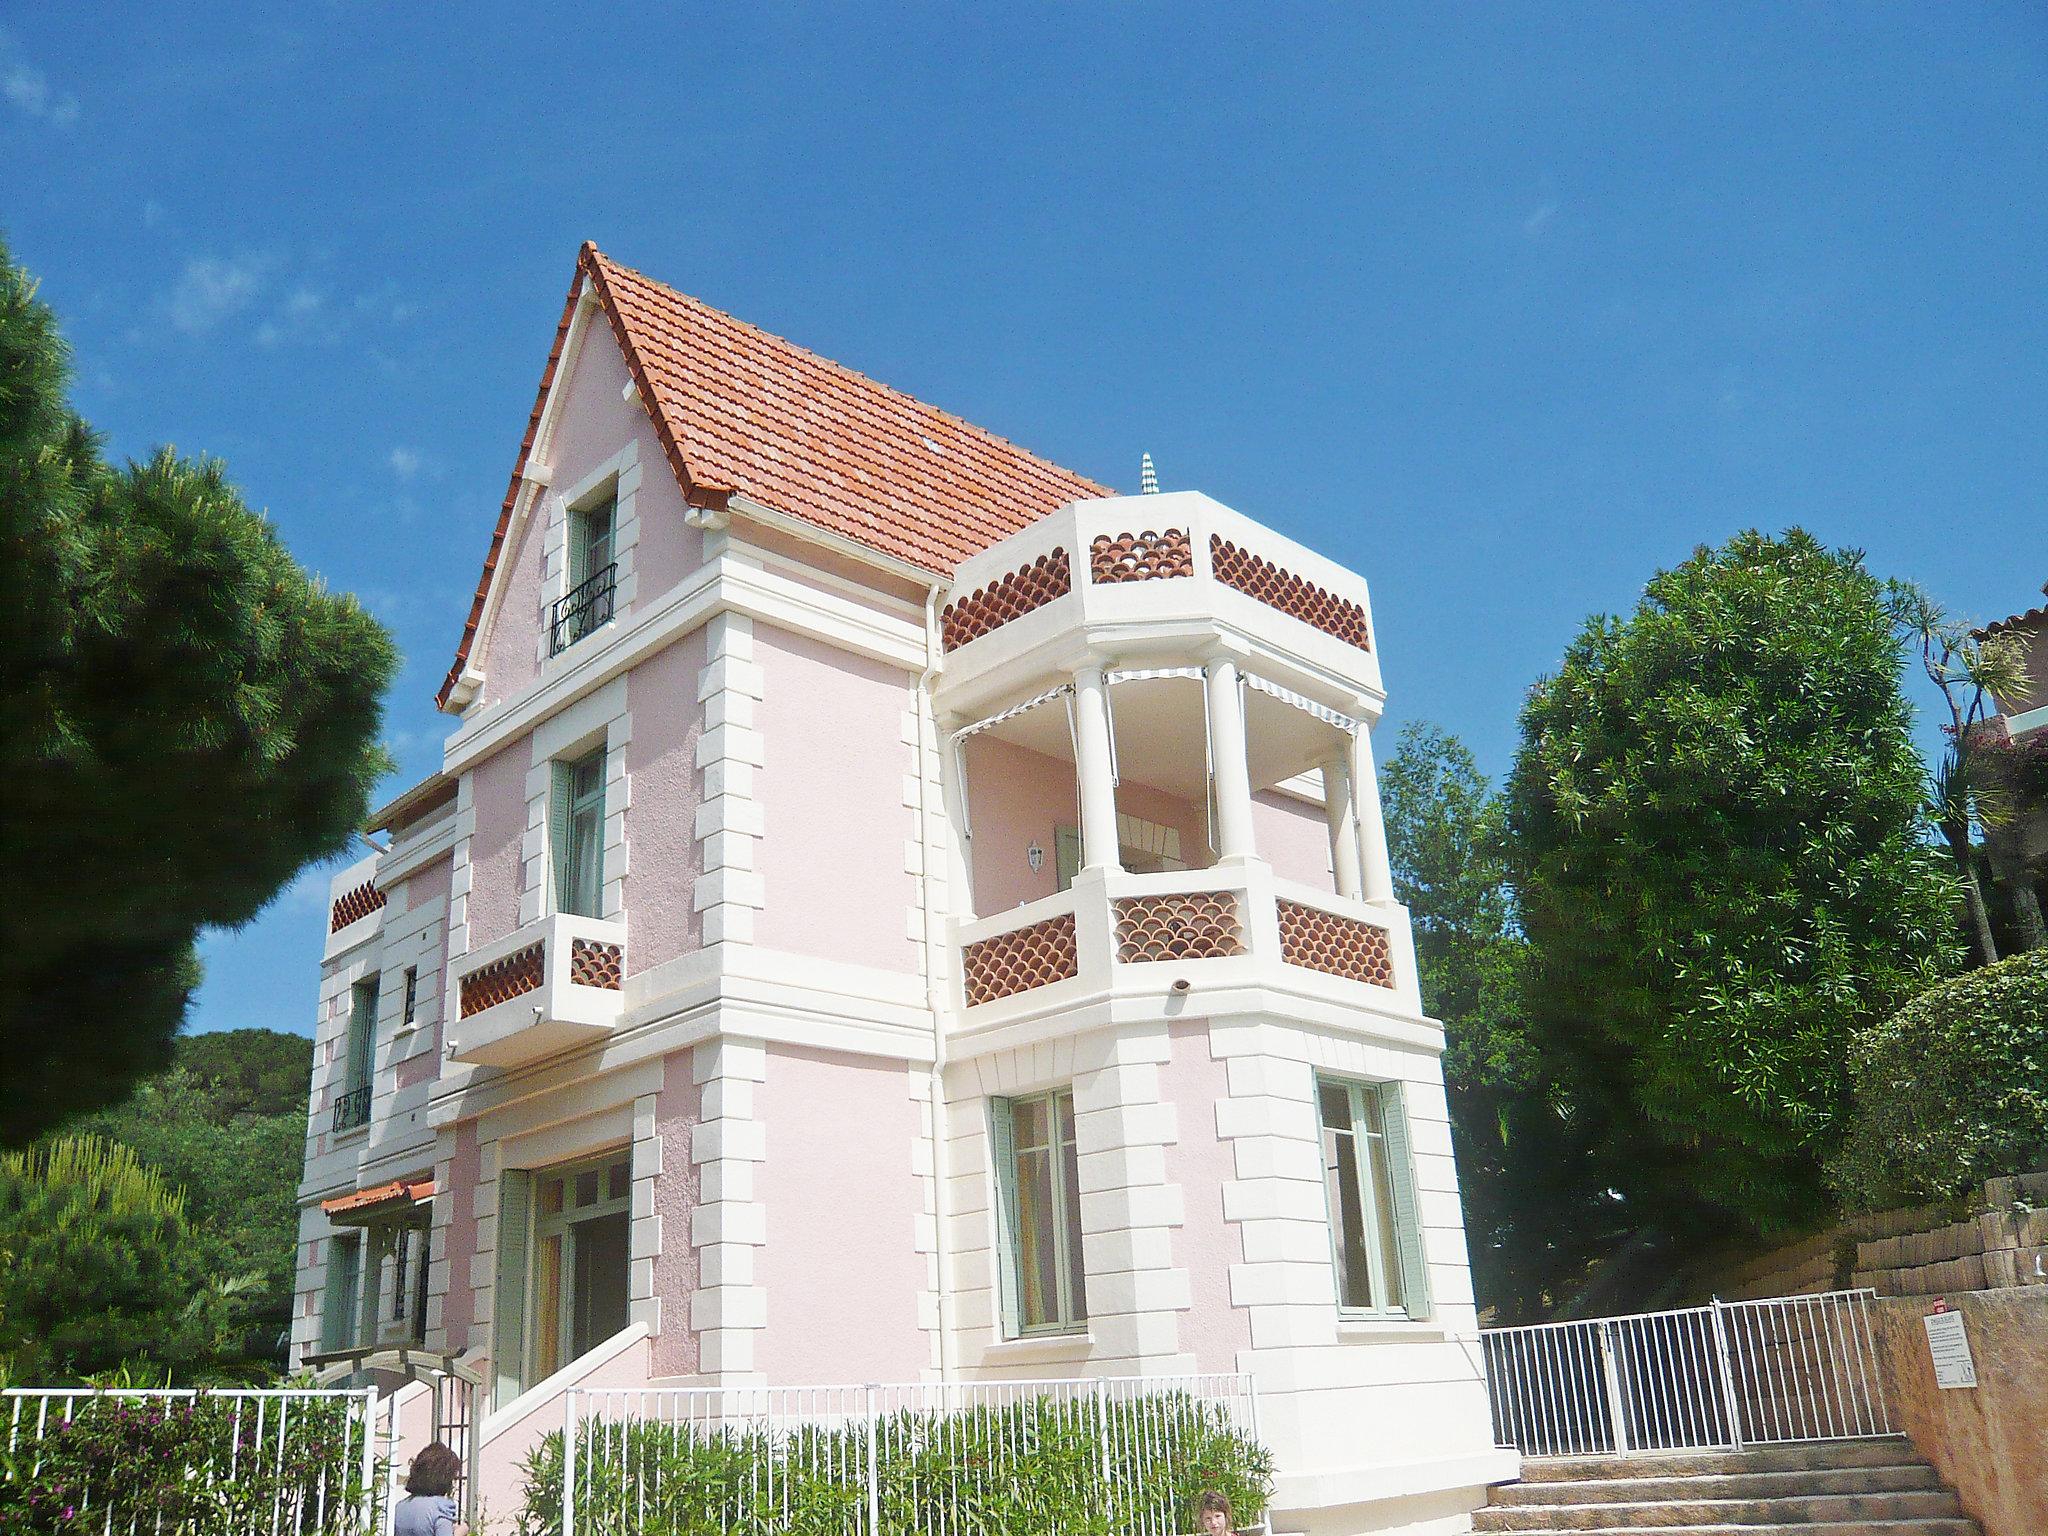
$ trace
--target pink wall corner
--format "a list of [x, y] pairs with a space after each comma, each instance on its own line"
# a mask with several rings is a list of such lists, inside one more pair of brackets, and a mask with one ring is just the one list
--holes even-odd
[[551, 449], [555, 491], [571, 491], [633, 441], [642, 473], [634, 508], [640, 523], [633, 560], [636, 577], [636, 606], [669, 589], [702, 564], [702, 534], [686, 524], [683, 494], [640, 397], [623, 398], [631, 377], [610, 328], [601, 322], [591, 327], [562, 389]]
[[1229, 1286], [1230, 1266], [1244, 1262], [1241, 1226], [1224, 1218], [1223, 1189], [1236, 1175], [1234, 1150], [1216, 1134], [1215, 1104], [1228, 1096], [1226, 1063], [1212, 1057], [1207, 1019], [1178, 1021], [1169, 1026], [1170, 1060], [1160, 1075], [1162, 1099], [1177, 1106], [1178, 1141], [1167, 1151], [1167, 1175], [1183, 1192], [1185, 1219], [1174, 1238], [1176, 1263], [1188, 1270], [1191, 1306], [1182, 1319], [1180, 1350], [1193, 1355], [1199, 1372], [1233, 1372], [1239, 1369], [1238, 1352], [1252, 1347], [1249, 1309], [1231, 1305]]
[[626, 955], [627, 974], [635, 974], [694, 950], [701, 944], [701, 918], [694, 906], [695, 883], [702, 871], [701, 848], [696, 839], [696, 811], [701, 799], [696, 753], [704, 712], [697, 700], [698, 680], [706, 658], [705, 632], [698, 630], [653, 655], [633, 670], [630, 688], [633, 699], [655, 701], [635, 709], [633, 734], [626, 748], [626, 765], [632, 788], [626, 831], [633, 857], [627, 887], [629, 934]]
[[916, 836], [915, 813], [905, 804], [904, 785], [915, 761], [902, 729], [913, 679], [904, 671], [779, 629], [757, 625], [754, 656], [762, 670], [764, 698], [757, 715], [765, 762], [756, 780], [765, 829], [758, 858], [766, 904], [756, 924], [756, 941], [765, 947], [907, 973], [917, 970], [917, 952], [908, 928], [916, 881], [906, 868], [905, 845]]
[[757, 1280], [766, 1290], [767, 1325], [758, 1338], [756, 1365], [775, 1384], [917, 1380], [927, 1363], [929, 1346], [918, 1320], [917, 1297], [925, 1282], [925, 1265], [915, 1246], [923, 1195], [912, 1165], [920, 1120], [904, 1063], [778, 1045], [769, 1047], [765, 1080], [756, 1094], [756, 1114], [765, 1123], [767, 1158], [757, 1171], [756, 1194], [765, 1207], [769, 1241], [757, 1258]]
[[473, 950], [508, 935], [518, 926], [523, 871], [522, 846], [527, 820], [526, 783], [531, 747], [523, 737], [471, 769], [475, 832], [470, 846], [471, 880], [467, 906], [469, 948]]
[[486, 675], [483, 702], [491, 705], [525, 692], [537, 680], [539, 667], [538, 639], [543, 572], [542, 567], [543, 537], [537, 518], [530, 518], [515, 531], [507, 549], [502, 553], [499, 578], [505, 584], [479, 654], [473, 661]]
[[450, 1162], [449, 1189], [436, 1192], [437, 1213], [445, 1200], [447, 1216], [440, 1242], [448, 1263], [448, 1277], [442, 1312], [443, 1347], [457, 1353], [471, 1345], [485, 1342], [470, 1337], [475, 1314], [471, 1269], [477, 1246], [477, 1224], [471, 1203], [481, 1175], [480, 1147], [476, 1120], [467, 1120], [456, 1125]]
[[701, 1092], [693, 1077], [694, 1048], [673, 1052], [665, 1058], [663, 1084], [656, 1101], [656, 1130], [662, 1141], [662, 1171], [654, 1185], [654, 1213], [661, 1218], [662, 1248], [655, 1261], [655, 1295], [661, 1299], [661, 1330], [653, 1341], [652, 1372], [658, 1378], [694, 1375], [699, 1369], [699, 1339], [690, 1326], [691, 1297], [698, 1287], [698, 1260], [692, 1241], [692, 1218], [700, 1199], [699, 1171], [691, 1155], [694, 1128], [701, 1119]]
[[1271, 864], [1277, 877], [1324, 892], [1335, 893], [1328, 822], [1322, 808], [1267, 790], [1253, 796], [1253, 832], [1256, 851]]

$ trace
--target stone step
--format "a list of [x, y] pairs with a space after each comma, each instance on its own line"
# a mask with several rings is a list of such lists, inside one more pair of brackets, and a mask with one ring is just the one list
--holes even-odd
[[1849, 1467], [1910, 1465], [1920, 1459], [1902, 1435], [1881, 1438], [1807, 1443], [1725, 1452], [1683, 1452], [1524, 1459], [1522, 1474], [1523, 1482], [1569, 1482], [1614, 1478], [1681, 1477], [1773, 1471], [1826, 1470]]
[[1964, 1514], [1955, 1493], [1945, 1489], [1906, 1492], [1807, 1496], [1754, 1499], [1711, 1499], [1696, 1497], [1629, 1503], [1606, 1501], [1580, 1504], [1493, 1505], [1474, 1514], [1474, 1530], [1495, 1532], [1534, 1531], [1566, 1532], [1616, 1527], [1639, 1530], [1700, 1527], [1854, 1526], [1862, 1523], [1959, 1518]]
[[1927, 1463], [1921, 1462], [1887, 1466], [1868, 1466], [1807, 1470], [1761, 1471], [1687, 1477], [1608, 1478], [1581, 1482], [1528, 1482], [1502, 1486], [1494, 1492], [1497, 1504], [1577, 1504], [1613, 1501], [1634, 1503], [1684, 1499], [1725, 1499], [1934, 1490], [1942, 1488], [1938, 1474]]

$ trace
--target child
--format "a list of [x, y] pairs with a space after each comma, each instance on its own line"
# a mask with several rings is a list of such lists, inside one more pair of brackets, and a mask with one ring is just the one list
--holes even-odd
[[1221, 1491], [1211, 1490], [1203, 1493], [1199, 1506], [1200, 1517], [1199, 1530], [1202, 1536], [1233, 1536], [1232, 1509], [1228, 1499]]
[[466, 1536], [467, 1527], [457, 1519], [457, 1507], [450, 1494], [462, 1466], [461, 1459], [449, 1446], [437, 1441], [424, 1448], [412, 1461], [405, 1485], [408, 1496], [396, 1506], [392, 1536]]

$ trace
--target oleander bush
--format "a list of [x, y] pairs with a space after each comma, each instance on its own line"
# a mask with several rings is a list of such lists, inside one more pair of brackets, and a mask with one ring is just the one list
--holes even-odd
[[[361, 1536], [364, 1497], [361, 1425], [351, 1426], [348, 1403], [332, 1398], [257, 1401], [202, 1393], [194, 1397], [104, 1395], [70, 1399], [68, 1418], [64, 1399], [29, 1395], [0, 1399], [0, 1530], [15, 1536], [118, 1536], [131, 1532], [158, 1536], [219, 1536], [233, 1532], [277, 1532], [284, 1536]], [[381, 1480], [372, 1467], [371, 1496], [381, 1493]]]
[[1961, 1195], [1989, 1178], [2048, 1167], [2048, 950], [2035, 950], [1963, 975], [1930, 989], [1888, 1018], [1858, 1033], [1850, 1057], [1855, 1116], [1847, 1139], [1830, 1174], [1849, 1205], [1870, 1209]]
[[[903, 1412], [876, 1421], [873, 1447], [879, 1473], [879, 1536], [904, 1536], [941, 1529], [976, 1536], [1117, 1536], [1127, 1532], [1194, 1531], [1199, 1497], [1208, 1488], [1224, 1492], [1243, 1521], [1263, 1510], [1272, 1488], [1273, 1464], [1267, 1451], [1232, 1425], [1222, 1406], [1171, 1392], [1127, 1402], [1038, 1400], [945, 1414]], [[634, 1419], [584, 1422], [579, 1431], [575, 1530], [578, 1536], [840, 1536], [867, 1524], [869, 1434], [866, 1421], [782, 1431], [756, 1426], [726, 1429]], [[548, 1435], [526, 1462], [527, 1493], [518, 1536], [560, 1536], [563, 1434]]]

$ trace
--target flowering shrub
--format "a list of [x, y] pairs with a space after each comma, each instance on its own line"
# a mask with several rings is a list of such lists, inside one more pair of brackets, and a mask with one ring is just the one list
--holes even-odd
[[[874, 1425], [881, 1536], [948, 1530], [967, 1536], [1120, 1536], [1123, 1532], [1194, 1531], [1200, 1495], [1211, 1488], [1224, 1492], [1243, 1521], [1263, 1509], [1273, 1486], [1270, 1453], [1233, 1427], [1221, 1407], [1178, 1392], [1129, 1401], [1033, 1401], [946, 1414], [905, 1412], [882, 1417]], [[633, 1419], [585, 1422], [580, 1428], [575, 1531], [582, 1536], [834, 1536], [864, 1529], [868, 1489], [868, 1426], [864, 1420], [833, 1427], [727, 1429]], [[548, 1435], [526, 1463], [527, 1493], [518, 1536], [560, 1536], [563, 1434]]]
[[0, 1531], [28, 1536], [146, 1532], [155, 1536], [222, 1536], [222, 1532], [275, 1531], [293, 1536], [340, 1536], [363, 1531], [363, 1424], [344, 1399], [329, 1396], [280, 1398], [106, 1394], [71, 1398], [47, 1397], [30, 1392], [0, 1400]]

